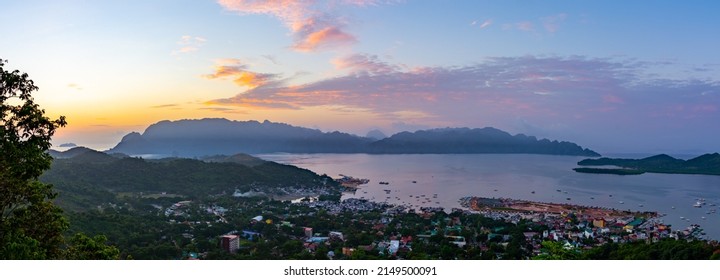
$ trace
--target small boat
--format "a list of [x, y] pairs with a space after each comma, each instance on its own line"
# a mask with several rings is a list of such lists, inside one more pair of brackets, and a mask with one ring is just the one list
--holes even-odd
[[417, 183], [417, 181], [412, 181], [412, 183]]
[[558, 192], [561, 192], [561, 190], [559, 189], [555, 190]]
[[590, 199], [594, 199], [594, 197], [590, 197]]
[[620, 204], [624, 204], [624, 202], [623, 201], [619, 201]]
[[535, 194], [535, 191], [531, 191], [532, 194]]
[[637, 206], [642, 207], [643, 207], [643, 204], [640, 204]]
[[566, 200], [570, 200], [572, 199], [568, 197], [567, 199], [566, 197]]
[[696, 203], [692, 206], [696, 208], [700, 208], [702, 207], [702, 203], [700, 201], [696, 201]]
[[670, 207], [673, 209], [675, 209], [675, 206]]
[[610, 193], [609, 197], [613, 197], [612, 193], [611, 195]]

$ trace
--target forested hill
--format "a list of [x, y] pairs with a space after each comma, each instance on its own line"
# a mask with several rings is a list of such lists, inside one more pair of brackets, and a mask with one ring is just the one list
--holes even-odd
[[131, 155], [154, 154], [165, 156], [193, 157], [220, 154], [227, 155], [239, 153], [255, 154], [280, 152], [293, 153], [323, 153], [424, 154], [428, 153], [445, 154], [472, 153], [519, 153], [586, 156], [600, 156], [595, 152], [569, 142], [552, 141], [519, 134], [514, 136], [506, 132], [493, 128], [472, 129], [468, 128], [452, 128], [425, 130], [414, 132], [402, 132], [386, 138], [378, 135], [374, 138], [365, 137], [339, 132], [323, 132], [318, 130], [265, 121], [261, 123], [256, 121], [232, 121], [224, 119], [201, 119], [196, 120], [162, 121], [148, 127], [143, 134], [134, 132], [127, 135], [108, 153], [122, 153]]
[[545, 139], [539, 140], [535, 137], [521, 134], [513, 135], [498, 129], [487, 127], [482, 129], [458, 128], [453, 128], [422, 130], [413, 133], [403, 132], [370, 144], [370, 151], [374, 153], [392, 153], [427, 154], [431, 153], [442, 154], [506, 153], [547, 154], [556, 155], [574, 155], [595, 157], [600, 155], [592, 150], [584, 149], [576, 144], [569, 142], [552, 141]]
[[284, 189], [325, 186], [334, 186], [334, 181], [326, 176], [320, 176], [308, 170], [264, 160], [246, 155], [236, 155], [228, 157], [219, 156], [211, 157], [207, 161], [191, 159], [169, 158], [158, 160], [146, 160], [118, 154], [111, 155], [78, 146], [65, 152], [51, 152], [55, 157], [51, 168], [40, 177], [41, 181], [52, 184], [59, 193], [57, 201], [61, 206], [78, 210], [94, 207], [104, 202], [113, 202], [119, 195], [160, 194], [176, 195], [188, 198], [201, 197], [223, 193], [229, 195], [236, 190], [245, 192], [253, 190], [270, 194], [282, 195]]
[[[638, 172], [665, 173], [720, 175], [720, 153], [713, 153], [711, 154], [706, 154], [687, 160], [677, 159], [665, 154], [657, 155], [641, 159], [628, 159], [610, 158], [586, 159], [578, 162], [578, 165], [585, 166], [616, 166], [631, 170]], [[620, 169], [590, 168], [580, 170], [588, 170], [594, 173], [610, 173]]]

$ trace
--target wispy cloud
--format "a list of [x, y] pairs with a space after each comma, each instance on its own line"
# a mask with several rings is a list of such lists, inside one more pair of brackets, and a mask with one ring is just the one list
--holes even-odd
[[82, 86], [81, 88], [78, 84], [74, 83], [71, 83], [66, 86], [69, 88], [70, 88], [80, 91], [78, 90], [82, 90]]
[[276, 74], [259, 73], [248, 70], [248, 65], [244, 64], [241, 60], [235, 59], [225, 59], [217, 62], [215, 66], [214, 73], [201, 76], [207, 79], [222, 79], [229, 78], [237, 85], [242, 87], [253, 88], [259, 87], [275, 81], [280, 77]]
[[338, 5], [370, 6], [378, 4], [382, 1], [366, 0], [315, 1], [303, 0], [219, 0], [218, 3], [226, 9], [243, 14], [263, 14], [275, 17], [282, 21], [293, 33], [295, 43], [291, 46], [295, 51], [308, 52], [334, 47], [350, 45], [358, 41], [354, 36], [345, 31], [346, 23], [340, 16], [334, 14], [332, 7]]
[[180, 39], [176, 44], [180, 46], [170, 54], [175, 55], [193, 52], [198, 51], [200, 47], [204, 45], [207, 40], [205, 38], [196, 36], [184, 35]]
[[519, 22], [515, 24], [515, 28], [519, 29], [518, 30], [530, 32], [528, 31], [534, 31], [534, 26], [532, 22], [528, 21], [522, 21], [524, 22]]
[[355, 74], [377, 74], [393, 72], [399, 70], [399, 67], [382, 62], [377, 56], [365, 54], [354, 54], [334, 59], [332, 62], [337, 69], [348, 70]]
[[176, 104], [163, 104], [159, 105], [151, 106], [150, 108], [156, 109], [165, 108], [176, 108], [180, 105]]
[[201, 110], [211, 111], [223, 113], [232, 114], [247, 114], [247, 112], [246, 111], [238, 110], [237, 108], [217, 107], [202, 107]]
[[471, 23], [472, 26], [478, 26], [478, 28], [483, 29], [489, 27], [494, 22], [490, 19], [488, 19], [482, 22], [478, 22], [480, 21], [475, 20], [472, 22]]
[[567, 15], [563, 13], [555, 15], [546, 17], [545, 17], [541, 19], [542, 24], [545, 30], [550, 33], [554, 33], [558, 30], [560, 25], [567, 17]]

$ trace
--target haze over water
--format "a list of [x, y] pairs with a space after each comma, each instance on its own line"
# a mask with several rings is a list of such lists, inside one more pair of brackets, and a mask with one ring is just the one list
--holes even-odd
[[[663, 219], [666, 224], [671, 224], [674, 230], [683, 229], [691, 224], [699, 224], [711, 239], [720, 240], [720, 213], [706, 214], [711, 209], [718, 209], [713, 204], [720, 204], [720, 176], [665, 174], [646, 173], [641, 175], [627, 176], [577, 173], [572, 170], [583, 157], [516, 154], [507, 155], [493, 154], [451, 155], [378, 155], [356, 154], [264, 154], [258, 156], [264, 159], [294, 165], [336, 178], [341, 174], [370, 180], [369, 184], [361, 186], [357, 192], [344, 194], [343, 198], [364, 198], [377, 201], [418, 206], [444, 207], [448, 211], [454, 207], [460, 207], [458, 199], [467, 196], [502, 197], [535, 201], [565, 203], [641, 211], [655, 211], [667, 214]], [[708, 203], [701, 208], [692, 207], [696, 200], [702, 198]], [[380, 185], [380, 181], [387, 181], [390, 185]], [[389, 195], [383, 190], [390, 190]]]

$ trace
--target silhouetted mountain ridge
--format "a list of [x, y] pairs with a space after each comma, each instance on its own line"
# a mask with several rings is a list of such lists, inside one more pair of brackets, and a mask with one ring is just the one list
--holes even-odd
[[596, 152], [581, 147], [573, 143], [552, 141], [519, 134], [514, 136], [501, 130], [489, 127], [483, 128], [442, 128], [398, 133], [392, 136], [378, 140], [336, 131], [328, 132], [281, 123], [249, 121], [233, 121], [225, 119], [201, 119], [195, 120], [162, 121], [151, 125], [142, 134], [135, 132], [128, 134], [113, 148], [107, 152], [118, 152], [132, 155], [145, 154], [155, 154], [179, 157], [191, 157], [245, 153], [250, 154], [284, 152], [289, 153], [351, 153], [396, 154], [408, 153], [419, 154], [435, 153], [440, 154], [467, 153], [516, 153], [599, 156]]
[[[578, 162], [578, 165], [585, 166], [605, 166], [609, 165], [616, 166], [641, 172], [663, 173], [694, 174], [720, 175], [720, 153], [713, 153], [711, 154], [706, 154], [687, 160], [677, 159], [665, 154], [657, 155], [640, 159], [626, 159], [610, 158], [586, 159]], [[608, 171], [612, 171], [615, 169], [593, 168], [588, 169], [579, 169], [596, 173], [602, 173]]]

